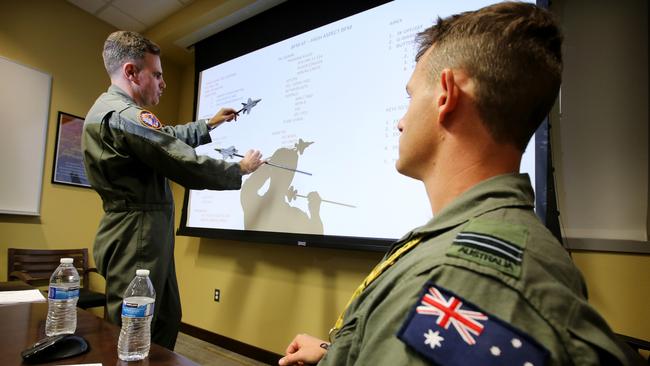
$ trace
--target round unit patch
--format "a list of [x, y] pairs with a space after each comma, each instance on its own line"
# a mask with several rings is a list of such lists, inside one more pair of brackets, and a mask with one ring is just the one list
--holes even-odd
[[162, 128], [162, 124], [155, 115], [151, 112], [146, 110], [142, 110], [139, 114], [138, 117], [140, 122], [146, 127], [158, 130], [158, 129]]

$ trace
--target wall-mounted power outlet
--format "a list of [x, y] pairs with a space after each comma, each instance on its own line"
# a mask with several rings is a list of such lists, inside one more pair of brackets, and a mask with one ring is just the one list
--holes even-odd
[[215, 289], [214, 292], [214, 301], [216, 302], [220, 302], [220, 289]]

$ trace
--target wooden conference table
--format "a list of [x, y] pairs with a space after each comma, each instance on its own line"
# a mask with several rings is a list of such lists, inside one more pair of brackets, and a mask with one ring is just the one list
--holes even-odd
[[[90, 350], [86, 353], [81, 355], [48, 363], [42, 363], [37, 365], [58, 365], [91, 364], [135, 366], [146, 365], [168, 365], [195, 366], [198, 365], [188, 359], [165, 348], [152, 343], [148, 359], [136, 362], [125, 362], [118, 359], [117, 354], [117, 346], [120, 328], [82, 309], [77, 308], [77, 328], [75, 334], [84, 337], [89, 345]], [[24, 365], [20, 352], [45, 337], [45, 321], [47, 313], [47, 302], [39, 303], [26, 303], [7, 305], [0, 305], [0, 366]], [[32, 288], [25, 284], [26, 287], [5, 282], [0, 284], [0, 291], [27, 289]]]

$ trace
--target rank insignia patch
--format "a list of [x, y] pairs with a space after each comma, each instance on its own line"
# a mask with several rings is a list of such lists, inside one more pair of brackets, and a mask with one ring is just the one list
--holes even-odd
[[511, 365], [540, 366], [545, 365], [549, 352], [526, 334], [497, 318], [487, 313], [444, 288], [428, 283], [397, 335], [399, 339], [409, 346], [422, 356], [438, 365], [452, 366], [472, 364], [483, 365]]
[[527, 230], [523, 227], [501, 223], [486, 222], [477, 220], [469, 223], [456, 237], [447, 252], [447, 256], [462, 258], [500, 271], [515, 278], [519, 278], [520, 274], [527, 235]]
[[140, 122], [146, 127], [158, 130], [158, 129], [162, 128], [162, 124], [158, 119], [152, 112], [144, 110], [141, 110], [138, 116]]

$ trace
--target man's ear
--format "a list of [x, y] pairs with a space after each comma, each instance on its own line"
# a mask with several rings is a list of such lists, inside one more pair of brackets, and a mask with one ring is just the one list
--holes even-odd
[[448, 118], [455, 109], [458, 101], [459, 93], [459, 89], [455, 82], [453, 70], [449, 69], [445, 69], [441, 72], [440, 79], [440, 84], [441, 92], [438, 98], [437, 103], [439, 115], [439, 122], [443, 124], [447, 122]]
[[134, 63], [128, 62], [122, 65], [122, 71], [126, 79], [137, 84], [138, 82], [138, 69], [137, 67]]

